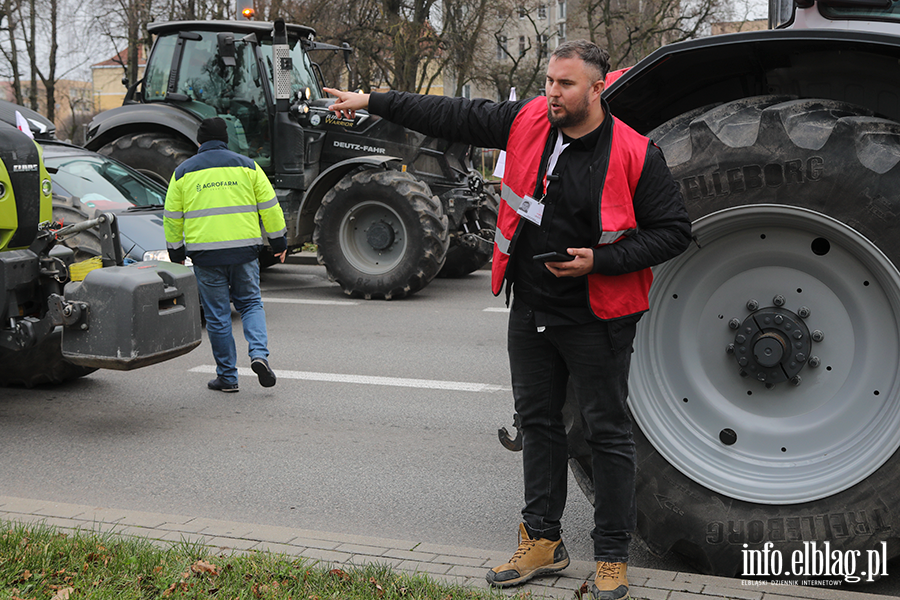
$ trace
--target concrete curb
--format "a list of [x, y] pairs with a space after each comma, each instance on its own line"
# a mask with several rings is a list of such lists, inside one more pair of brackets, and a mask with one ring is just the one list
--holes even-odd
[[[397, 540], [228, 521], [208, 518], [127, 510], [0, 496], [0, 519], [22, 523], [42, 523], [64, 530], [98, 531], [143, 538], [162, 543], [178, 542], [183, 540], [202, 543], [218, 551], [269, 551], [302, 557], [335, 565], [387, 564], [397, 570], [427, 574], [434, 579], [477, 588], [486, 588], [485, 573], [490, 567], [507, 561], [512, 550], [496, 551], [439, 545], [409, 540]], [[827, 588], [742, 581], [735, 579], [633, 567], [628, 572], [631, 594], [635, 600], [707, 600], [714, 598], [749, 600], [787, 600], [798, 599], [835, 600], [884, 600], [884, 596]], [[575, 598], [583, 583], [593, 578], [595, 564], [574, 560], [562, 574], [537, 579], [528, 584], [513, 589], [508, 593], [527, 592], [538, 598]]]

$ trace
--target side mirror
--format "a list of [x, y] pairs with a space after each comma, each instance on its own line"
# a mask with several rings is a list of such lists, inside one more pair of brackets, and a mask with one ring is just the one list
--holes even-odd
[[217, 34], [218, 55], [220, 63], [224, 67], [236, 67], [234, 34], [227, 32], [221, 32]]

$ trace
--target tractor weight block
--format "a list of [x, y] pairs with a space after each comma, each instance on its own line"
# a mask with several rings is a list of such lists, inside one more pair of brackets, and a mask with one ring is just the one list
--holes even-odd
[[110, 267], [90, 271], [82, 282], [68, 283], [65, 289], [65, 300], [70, 303], [78, 302], [88, 307], [79, 321], [63, 330], [62, 354], [67, 361], [84, 366], [121, 370], [129, 370], [150, 365], [185, 354], [201, 343], [200, 307], [197, 283], [192, 271], [186, 266], [166, 262], [148, 261], [121, 267]]

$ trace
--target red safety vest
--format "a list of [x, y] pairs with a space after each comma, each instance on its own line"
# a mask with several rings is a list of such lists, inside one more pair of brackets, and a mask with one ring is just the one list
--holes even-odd
[[[501, 188], [501, 197], [492, 263], [492, 290], [495, 296], [501, 292], [509, 261], [509, 252], [518, 230], [521, 218], [516, 211], [525, 197], [533, 195], [536, 188], [541, 159], [551, 126], [547, 118], [546, 98], [538, 97], [523, 107], [512, 124], [506, 150], [505, 170]], [[601, 197], [597, 199], [601, 228], [601, 234], [596, 246], [614, 243], [635, 231], [637, 224], [634, 213], [633, 196], [644, 166], [649, 140], [614, 117], [611, 150]], [[588, 292], [590, 309], [597, 318], [607, 320], [640, 313], [649, 309], [648, 295], [652, 277], [652, 269], [647, 268], [635, 272], [613, 276], [588, 274]]]

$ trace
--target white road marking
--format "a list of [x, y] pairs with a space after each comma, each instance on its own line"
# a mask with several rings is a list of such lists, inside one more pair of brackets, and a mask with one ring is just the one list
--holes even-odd
[[506, 307], [488, 307], [483, 310], [483, 312], [492, 312], [505, 313], [509, 313], [510, 309]]
[[[349, 383], [367, 385], [376, 385], [454, 391], [487, 392], [509, 392], [511, 388], [492, 384], [415, 379], [330, 373], [323, 373], [283, 370], [274, 370], [276, 376], [281, 379], [291, 379], [340, 383]], [[202, 365], [191, 369], [188, 372], [215, 374], [216, 367], [212, 365]], [[257, 376], [248, 368], [238, 368], [238, 375], [252, 377]]]
[[299, 299], [264, 297], [262, 299], [263, 303], [282, 303], [293, 304], [316, 305], [358, 305], [360, 302], [339, 300], [322, 300], [300, 299]]

